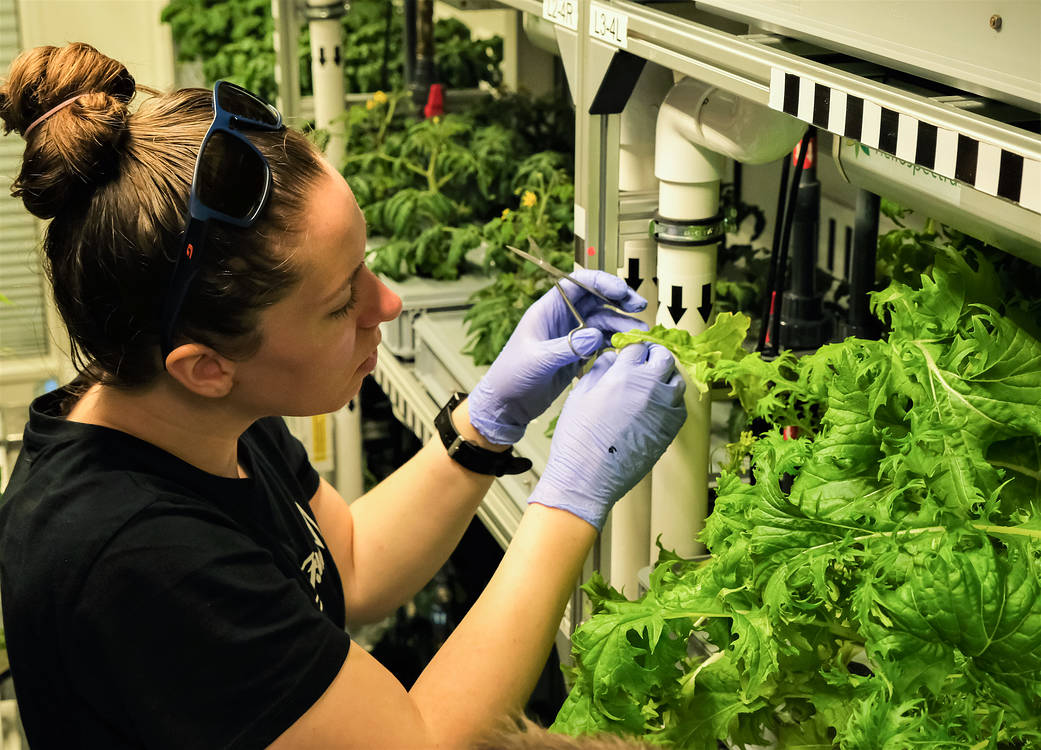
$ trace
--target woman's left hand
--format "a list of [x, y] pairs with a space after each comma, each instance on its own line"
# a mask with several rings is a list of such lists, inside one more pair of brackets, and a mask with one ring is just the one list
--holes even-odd
[[[584, 319], [588, 327], [576, 332], [569, 342], [568, 333], [579, 325], [556, 288], [552, 288], [529, 308], [494, 363], [469, 396], [470, 423], [490, 442], [505, 445], [513, 444], [523, 436], [527, 424], [551, 404], [578, 372], [581, 360], [589, 358], [602, 348], [612, 333], [648, 327], [637, 319], [607, 308], [601, 300], [566, 280], [561, 280], [561, 286]], [[577, 280], [601, 293], [623, 312], [638, 312], [646, 307], [647, 301], [631, 290], [623, 279], [605, 272], [579, 269], [571, 273]]]

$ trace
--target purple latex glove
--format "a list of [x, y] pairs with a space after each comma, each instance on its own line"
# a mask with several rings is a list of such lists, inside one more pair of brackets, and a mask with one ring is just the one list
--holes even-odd
[[[579, 325], [555, 287], [550, 289], [527, 310], [499, 356], [469, 396], [469, 412], [472, 425], [489, 441], [503, 445], [513, 444], [523, 436], [527, 424], [546, 409], [572, 380], [579, 370], [580, 362], [598, 352], [614, 332], [649, 328], [645, 323], [610, 309], [599, 299], [564, 279], [561, 285], [589, 327], [575, 333], [569, 345], [568, 334]], [[618, 309], [628, 312], [638, 312], [646, 307], [647, 301], [631, 290], [623, 279], [605, 272], [578, 269], [571, 274], [580, 282], [595, 289], [613, 302]]]
[[568, 396], [556, 427], [547, 464], [528, 502], [566, 510], [601, 530], [610, 508], [648, 472], [677, 434], [687, 415], [683, 399], [686, 384], [676, 370], [673, 356], [662, 345], [638, 343], [601, 355], [587, 374], [580, 379]]

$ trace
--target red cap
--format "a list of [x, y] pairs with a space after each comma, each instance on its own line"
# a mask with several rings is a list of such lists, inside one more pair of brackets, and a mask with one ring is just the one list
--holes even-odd
[[444, 101], [442, 84], [435, 84], [430, 85], [427, 103], [424, 108], [424, 114], [427, 119], [444, 114]]
[[[807, 152], [804, 160], [803, 169], [806, 170], [814, 167], [817, 151], [816, 136], [810, 138], [807, 147]], [[798, 162], [798, 153], [802, 142], [796, 143], [792, 151], [792, 166], [797, 168]]]

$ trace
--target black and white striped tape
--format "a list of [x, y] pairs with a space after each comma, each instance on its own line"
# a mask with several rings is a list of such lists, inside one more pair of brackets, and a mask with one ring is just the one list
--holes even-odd
[[769, 106], [830, 132], [847, 137], [970, 186], [987, 194], [1007, 199], [1037, 213], [1041, 213], [1041, 162], [997, 146], [884, 107], [872, 101], [774, 67], [771, 72]]

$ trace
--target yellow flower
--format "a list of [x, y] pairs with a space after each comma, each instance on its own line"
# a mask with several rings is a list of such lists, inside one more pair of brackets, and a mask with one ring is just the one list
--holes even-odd
[[501, 218], [502, 220], [506, 220], [509, 216], [511, 212], [509, 208], [504, 208], [501, 214]]
[[435, 116], [432, 118], [435, 125], [440, 123], [440, 118], [439, 116]]
[[521, 205], [527, 208], [530, 208], [536, 205], [537, 201], [537, 197], [535, 193], [529, 190], [524, 192], [521, 198]]
[[372, 99], [370, 97], [370, 99], [366, 101], [366, 109], [368, 110], [372, 110], [376, 106], [376, 102]]
[[388, 98], [386, 94], [380, 90], [378, 90], [372, 95], [372, 100], [377, 104], [382, 104], [387, 102]]

